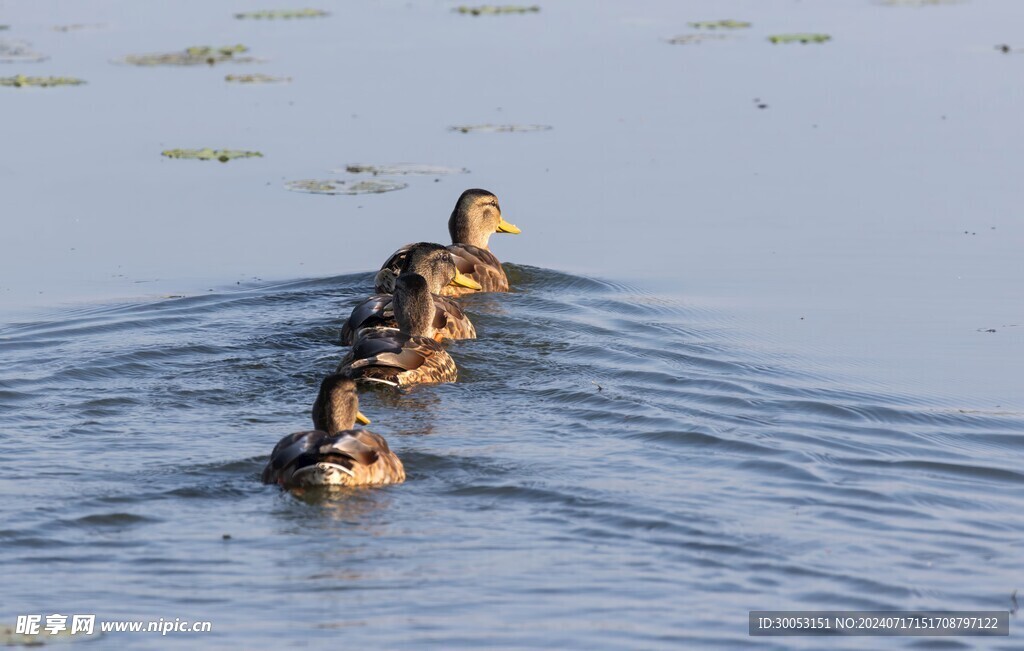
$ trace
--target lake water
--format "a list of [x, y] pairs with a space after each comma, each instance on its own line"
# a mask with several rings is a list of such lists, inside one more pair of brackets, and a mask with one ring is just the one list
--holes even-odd
[[[84, 87], [0, 90], [0, 190], [4, 230], [0, 251], [0, 457], [5, 461], [0, 552], [5, 574], [0, 626], [13, 626], [17, 614], [95, 613], [99, 619], [210, 619], [212, 634], [110, 634], [94, 645], [129, 648], [355, 645], [374, 648], [1020, 648], [1015, 616], [1009, 638], [749, 639], [746, 612], [758, 609], [1013, 609], [1024, 537], [1024, 275], [1021, 166], [1024, 52], [1000, 53], [995, 44], [1017, 46], [1024, 5], [1010, 0], [899, 7], [868, 1], [562, 2], [522, 16], [461, 16], [447, 2], [322, 3], [327, 19], [236, 21], [232, 13], [266, 6], [0, 0], [0, 41], [28, 41], [47, 61], [0, 64], [0, 74], [81, 76]], [[481, 339], [451, 345], [461, 382], [400, 395], [366, 392], [362, 408], [407, 464], [406, 484], [308, 503], [258, 483], [265, 457], [282, 434], [307, 428], [316, 386], [344, 352], [335, 342], [343, 317], [371, 288], [370, 271], [406, 241], [446, 239], [446, 215], [467, 186], [492, 189], [523, 235], [491, 238], [517, 291], [466, 299]], [[352, 163], [399, 162], [467, 168], [466, 174], [392, 176], [410, 187], [380, 195], [324, 196], [286, 191], [290, 179], [360, 178], [330, 171]], [[124, 55], [244, 42], [262, 63], [147, 68], [111, 63]], [[161, 158], [161, 150], [180, 147], [254, 149], [265, 156], [222, 163]], [[749, 20], [754, 26], [700, 43], [668, 44], [695, 20]], [[448, 127], [474, 124], [549, 125], [550, 131], [463, 134]], [[767, 35], [819, 31], [834, 38], [817, 45], [771, 45]], [[256, 72], [292, 77], [288, 84], [228, 85], [223, 76]]]

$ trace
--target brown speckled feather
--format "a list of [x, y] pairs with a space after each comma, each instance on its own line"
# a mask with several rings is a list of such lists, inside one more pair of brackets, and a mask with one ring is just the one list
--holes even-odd
[[377, 328], [358, 330], [351, 350], [342, 360], [336, 371], [358, 381], [382, 383], [402, 387], [420, 384], [455, 382], [457, 378], [457, 369], [453, 359], [441, 345], [432, 339], [404, 334], [396, 329]]
[[[398, 328], [392, 306], [392, 294], [379, 294], [373, 296], [356, 306], [342, 328], [341, 337], [341, 345], [351, 345], [355, 333], [360, 329], [377, 327], [390, 328]], [[476, 338], [476, 332], [472, 323], [458, 304], [448, 297], [433, 295], [435, 340], [440, 341], [446, 339], [455, 340]]]
[[410, 243], [395, 251], [383, 265], [376, 275], [374, 290], [376, 294], [391, 294], [394, 290], [394, 284], [397, 277], [410, 249], [414, 244]]
[[442, 295], [457, 296], [474, 293], [478, 291], [489, 292], [509, 292], [509, 286], [508, 279], [499, 261], [489, 250], [467, 244], [453, 244], [447, 247], [453, 257], [460, 272], [476, 281], [482, 286], [481, 291], [463, 287], [447, 286], [443, 288]]
[[385, 438], [366, 430], [347, 430], [330, 435], [322, 431], [314, 430], [290, 434], [283, 438], [275, 447], [262, 475], [263, 482], [277, 484], [287, 488], [323, 486], [358, 486], [391, 484], [405, 481], [403, 462], [390, 450]]

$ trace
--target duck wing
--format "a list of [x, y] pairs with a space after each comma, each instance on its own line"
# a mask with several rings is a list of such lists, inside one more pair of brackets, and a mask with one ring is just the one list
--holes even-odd
[[489, 250], [467, 244], [452, 244], [448, 248], [454, 259], [459, 272], [471, 278], [480, 284], [482, 289], [478, 290], [462, 287], [446, 286], [443, 290], [443, 295], [458, 296], [478, 291], [491, 292], [507, 292], [509, 288], [507, 277], [499, 261]]
[[395, 281], [406, 258], [409, 252], [417, 243], [410, 243], [395, 251], [382, 266], [375, 276], [374, 291], [378, 294], [388, 294], [393, 293]]
[[352, 349], [339, 365], [337, 371], [354, 379], [380, 382], [396, 386], [424, 383], [453, 382], [456, 378], [457, 372], [453, 360], [438, 342], [424, 337], [406, 335], [395, 329], [360, 330], [356, 336]]
[[471, 321], [462, 309], [452, 298], [438, 295], [433, 295], [435, 314], [433, 325], [437, 333], [436, 338], [443, 339], [473, 339], [477, 337], [475, 328]]
[[322, 431], [315, 430], [295, 433], [283, 438], [275, 447], [270, 460], [263, 472], [263, 483], [274, 483], [289, 487], [323, 485], [359, 485], [396, 483], [404, 480], [405, 476], [401, 461], [390, 450], [385, 439], [381, 436], [367, 430], [347, 430], [330, 435]]
[[341, 332], [341, 345], [351, 345], [357, 331], [364, 328], [386, 327], [392, 328], [397, 326], [391, 305], [393, 296], [389, 294], [377, 294], [365, 300], [354, 308], [349, 317], [343, 325]]

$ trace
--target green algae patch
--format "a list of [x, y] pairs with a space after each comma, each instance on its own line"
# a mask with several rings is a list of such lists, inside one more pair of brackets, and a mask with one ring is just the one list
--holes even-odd
[[444, 175], [469, 173], [467, 168], [456, 168], [432, 165], [408, 163], [397, 163], [395, 164], [349, 164], [342, 170], [331, 170], [336, 173], [344, 172], [352, 174], [370, 174], [374, 176], [383, 175]]
[[535, 5], [531, 6], [509, 5], [484, 5], [480, 6], [460, 6], [453, 10], [460, 14], [476, 16], [487, 15], [502, 15], [519, 14], [536, 13], [540, 12], [540, 7]]
[[106, 27], [106, 25], [101, 23], [93, 24], [79, 24], [58, 25], [53, 26], [52, 30], [57, 32], [66, 33], [78, 31], [97, 29], [102, 29]]
[[33, 63], [45, 61], [49, 56], [32, 50], [31, 44], [23, 41], [0, 41], [0, 63]]
[[887, 6], [899, 6], [920, 7], [929, 6], [950, 5], [963, 3], [966, 0], [882, 0], [880, 4]]
[[62, 630], [52, 632], [42, 627], [38, 633], [22, 633], [9, 626], [2, 626], [0, 630], [0, 646], [7, 647], [19, 646], [28, 648], [45, 646], [55, 643], [60, 647], [79, 640], [72, 637], [71, 629], [66, 627]]
[[285, 187], [290, 191], [318, 194], [335, 195], [349, 195], [376, 194], [405, 189], [409, 185], [402, 182], [384, 179], [362, 180], [353, 182], [334, 180], [318, 180], [309, 179], [285, 182]]
[[303, 19], [325, 17], [331, 15], [327, 11], [316, 9], [307, 8], [303, 9], [265, 10], [237, 13], [233, 16], [237, 19], [266, 20], [282, 20]]
[[706, 29], [710, 30], [721, 29], [742, 29], [749, 28], [753, 25], [749, 22], [726, 19], [714, 21], [702, 21], [690, 22], [688, 26], [698, 29]]
[[534, 132], [551, 130], [553, 127], [546, 125], [520, 125], [514, 124], [502, 125], [483, 124], [479, 125], [457, 125], [449, 127], [449, 131], [464, 133], [499, 133], [522, 132]]
[[86, 84], [84, 80], [71, 77], [31, 77], [23, 75], [17, 75], [13, 77], [0, 78], [0, 86], [19, 87], [41, 87], [72, 86]]
[[224, 62], [250, 62], [255, 60], [251, 57], [240, 57], [236, 55], [249, 51], [246, 46], [239, 44], [230, 46], [215, 47], [207, 46], [193, 46], [179, 52], [146, 54], [140, 55], [127, 55], [122, 61], [130, 65], [147, 66], [175, 65], [179, 66], [200, 65], [211, 65]]
[[768, 37], [769, 41], [774, 44], [799, 43], [803, 44], [816, 43], [823, 43], [831, 40], [831, 36], [826, 34], [812, 33], [795, 33], [791, 34], [787, 34], [773, 35]]
[[675, 45], [687, 45], [698, 44], [709, 41], [719, 41], [728, 40], [735, 37], [727, 34], [717, 33], [695, 33], [693, 34], [686, 34], [680, 35], [667, 39], [667, 43]]
[[175, 149], [163, 151], [161, 155], [169, 158], [180, 159], [215, 160], [222, 162], [240, 158], [263, 157], [263, 153], [256, 151], [232, 150], [216, 150], [209, 148], [202, 149]]
[[244, 74], [240, 75], [230, 74], [225, 76], [225, 81], [230, 83], [249, 84], [287, 83], [293, 80], [289, 77], [280, 77], [258, 73], [254, 74]]

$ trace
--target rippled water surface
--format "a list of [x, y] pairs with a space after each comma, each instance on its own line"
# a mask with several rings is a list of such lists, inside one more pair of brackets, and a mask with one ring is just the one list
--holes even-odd
[[[343, 349], [335, 344], [340, 318], [372, 285], [369, 273], [185, 297], [61, 311], [0, 330], [0, 397], [5, 409], [2, 455], [4, 603], [10, 611], [97, 612], [104, 618], [209, 618], [216, 628], [201, 643], [261, 647], [269, 639], [372, 648], [533, 647], [619, 648], [702, 647], [822, 648], [820, 640], [747, 638], [746, 617], [749, 609], [1008, 609], [1019, 578], [1024, 413], [1012, 410], [971, 411], [914, 396], [851, 391], [837, 378], [800, 370], [801, 361], [751, 351], [721, 313], [638, 289], [529, 267], [510, 266], [515, 293], [466, 300], [482, 338], [451, 345], [461, 370], [460, 383], [399, 393], [365, 392], [361, 406], [407, 464], [408, 483], [309, 503], [259, 483], [258, 473], [279, 436], [309, 426], [309, 408], [320, 377], [331, 370]], [[1008, 640], [883, 639], [886, 648], [1019, 648], [1018, 633]], [[122, 634], [117, 647], [164, 648], [173, 637]], [[861, 641], [829, 640], [829, 648], [865, 648]]]

